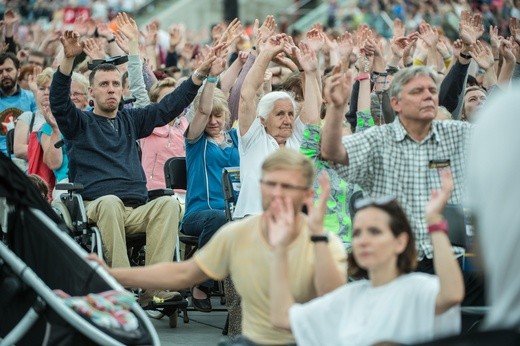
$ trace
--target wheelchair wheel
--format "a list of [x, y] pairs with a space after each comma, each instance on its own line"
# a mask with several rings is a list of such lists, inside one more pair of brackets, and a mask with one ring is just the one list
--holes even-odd
[[161, 319], [166, 315], [162, 312], [157, 310], [145, 310], [145, 311], [148, 316], [148, 317], [159, 320], [160, 319]]

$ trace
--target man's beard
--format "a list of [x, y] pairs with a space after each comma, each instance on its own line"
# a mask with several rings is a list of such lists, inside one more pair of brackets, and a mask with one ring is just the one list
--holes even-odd
[[10, 78], [5, 78], [1, 81], [0, 88], [4, 94], [9, 94], [16, 88], [16, 84], [15, 81]]

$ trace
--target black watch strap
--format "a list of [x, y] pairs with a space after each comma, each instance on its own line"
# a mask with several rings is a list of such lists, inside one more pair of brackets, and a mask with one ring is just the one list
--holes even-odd
[[328, 243], [329, 238], [328, 235], [324, 234], [322, 235], [311, 235], [310, 238], [311, 242], [324, 242]]

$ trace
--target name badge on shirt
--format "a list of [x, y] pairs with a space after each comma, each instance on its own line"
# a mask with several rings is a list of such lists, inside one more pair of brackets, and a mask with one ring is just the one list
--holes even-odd
[[445, 168], [450, 167], [450, 160], [433, 160], [429, 161], [429, 168], [432, 169], [441, 169]]

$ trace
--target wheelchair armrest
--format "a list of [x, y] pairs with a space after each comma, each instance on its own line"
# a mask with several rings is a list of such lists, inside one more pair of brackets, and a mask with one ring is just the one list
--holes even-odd
[[60, 184], [56, 184], [55, 188], [58, 190], [76, 191], [84, 189], [84, 186], [80, 183], [58, 183]]
[[150, 201], [159, 197], [166, 196], [171, 196], [175, 194], [176, 193], [172, 190], [174, 189], [167, 188], [163, 189], [156, 189], [148, 191], [148, 197]]

